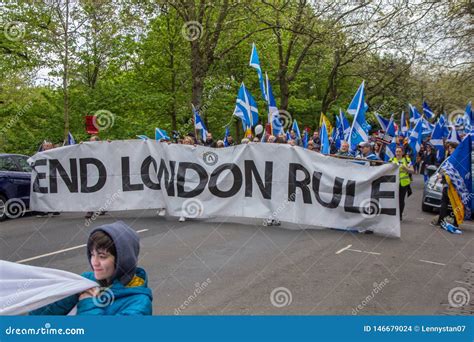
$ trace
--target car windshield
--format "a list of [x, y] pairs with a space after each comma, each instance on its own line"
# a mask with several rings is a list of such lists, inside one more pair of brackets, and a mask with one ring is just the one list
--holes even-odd
[[32, 170], [30, 166], [27, 161], [28, 157], [24, 156], [16, 156], [16, 158], [15, 158], [19, 166], [21, 171], [26, 172], [31, 172]]
[[19, 171], [18, 168], [18, 167], [15, 162], [11, 156], [4, 156], [0, 157], [0, 171]]

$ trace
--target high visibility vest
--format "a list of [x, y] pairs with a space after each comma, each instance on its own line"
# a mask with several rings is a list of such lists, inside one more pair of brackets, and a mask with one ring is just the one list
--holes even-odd
[[[411, 182], [410, 177], [408, 172], [403, 170], [399, 167], [399, 175], [400, 185], [403, 187], [410, 185]], [[408, 166], [411, 162], [410, 158], [405, 157], [400, 160], [400, 161], [395, 157], [391, 159], [391, 163], [392, 162], [398, 165], [402, 164], [406, 166]]]

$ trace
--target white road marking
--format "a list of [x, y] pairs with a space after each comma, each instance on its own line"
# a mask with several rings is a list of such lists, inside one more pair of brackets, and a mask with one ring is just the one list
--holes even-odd
[[431, 261], [425, 260], [420, 259], [419, 261], [427, 263], [434, 264], [442, 266], [444, 266], [447, 264], [435, 262]]
[[341, 249], [334, 254], [339, 254], [348, 249], [352, 246], [351, 244]]
[[[84, 247], [86, 247], [86, 244], [82, 244], [82, 245], [75, 246], [68, 248], [60, 250], [53, 252], [48, 253], [41, 255], [29, 258], [18, 261], [15, 262], [17, 263], [23, 263], [34, 260], [42, 258], [49, 256], [58, 254], [69, 251]], [[145, 229], [137, 231], [137, 233], [145, 232], [149, 230], [148, 229]]]
[[347, 250], [361, 253], [364, 253], [376, 255], [381, 255], [381, 253], [366, 251], [359, 250], [353, 249], [349, 249]]
[[337, 251], [335, 254], [339, 254], [346, 250], [355, 252], [371, 254], [376, 255], [381, 255], [381, 254], [376, 252], [364, 251], [356, 249], [351, 249], [352, 245], [349, 245]]

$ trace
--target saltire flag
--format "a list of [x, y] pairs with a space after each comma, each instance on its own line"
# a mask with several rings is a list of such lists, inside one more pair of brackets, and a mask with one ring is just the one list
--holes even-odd
[[170, 138], [165, 130], [159, 128], [155, 128], [155, 140], [170, 140]]
[[68, 132], [67, 141], [66, 140], [66, 145], [72, 145], [76, 144], [76, 142], [72, 134], [70, 133], [72, 132]]
[[472, 173], [471, 166], [472, 140], [472, 135], [467, 135], [466, 137], [453, 153], [441, 166], [444, 171], [446, 180], [448, 184], [448, 196], [457, 222], [460, 224], [466, 219], [470, 219], [471, 215], [472, 188], [471, 171]]
[[474, 118], [472, 109], [471, 105], [471, 101], [470, 100], [466, 106], [465, 111], [465, 112], [466, 121], [468, 122], [465, 126], [465, 132], [468, 134], [474, 134]]
[[325, 122], [323, 121], [320, 131], [321, 147], [320, 152], [324, 154], [329, 154], [330, 152], [330, 145], [329, 138]]
[[292, 139], [290, 134], [288, 130], [286, 132], [286, 140], [287, 142]]
[[419, 151], [421, 147], [422, 141], [422, 121], [421, 117], [416, 121], [415, 126], [411, 133], [409, 137], [409, 147], [410, 145], [412, 151], [412, 155], [411, 156], [413, 161], [415, 160], [416, 156]]
[[418, 112], [417, 108], [409, 103], [409, 111], [410, 117], [409, 122], [413, 123], [417, 122], [418, 119], [421, 118], [421, 114]]
[[465, 121], [464, 122], [464, 117], [458, 116], [455, 123], [453, 123], [457, 126], [463, 126]]
[[344, 138], [343, 130], [342, 129], [341, 120], [340, 120], [338, 115], [336, 115], [336, 127], [332, 130], [334, 130], [333, 138], [334, 144], [335, 142], [335, 146], [339, 151], [341, 144], [341, 142]]
[[308, 133], [305, 129], [304, 131], [303, 142], [303, 147], [306, 149], [308, 146]]
[[459, 134], [454, 126], [451, 126], [450, 129], [449, 136], [448, 134], [447, 141], [449, 142], [453, 142], [458, 144], [461, 143], [461, 138]]
[[353, 112], [355, 116], [351, 127], [349, 141], [350, 139], [350, 147], [352, 151], [356, 150], [357, 145], [361, 142], [365, 142], [368, 141], [368, 133], [370, 129], [370, 125], [366, 122], [366, 118], [365, 116], [367, 108], [364, 104], [365, 104], [365, 98], [364, 83], [363, 81], [354, 97], [348, 110]]
[[266, 94], [267, 98], [266, 100], [268, 107], [268, 123], [270, 123], [272, 130], [272, 135], [276, 136], [283, 133], [283, 129], [275, 99], [273, 93], [272, 88], [269, 81], [268, 75], [266, 72], [266, 88], [267, 92]]
[[379, 113], [375, 113], [375, 117], [377, 120], [382, 130], [386, 132], [387, 131], [387, 127], [390, 121], [389, 119], [386, 119], [382, 117]]
[[148, 140], [148, 137], [145, 135], [137, 135], [136, 137], [139, 139], [144, 140], [144, 141]]
[[423, 101], [423, 104], [422, 104], [424, 116], [429, 120], [435, 117], [435, 114], [428, 105], [426, 101]]
[[344, 140], [347, 141], [349, 140], [351, 126], [348, 120], [342, 110], [341, 108], [339, 111], [339, 117], [341, 121], [341, 126], [343, 133], [344, 134], [340, 137]]
[[244, 83], [242, 82], [238, 95], [236, 102], [236, 107], [235, 107], [233, 115], [239, 118], [242, 122], [243, 127], [244, 131], [249, 127], [257, 126], [258, 120], [258, 111], [256, 103], [254, 99], [249, 92], [245, 87]]
[[399, 135], [400, 136], [406, 137], [409, 127], [409, 123], [407, 119], [404, 111], [402, 111], [401, 118], [400, 122]]
[[252, 46], [252, 51], [251, 53], [249, 65], [257, 70], [259, 81], [260, 87], [262, 94], [263, 100], [265, 101], [267, 100], [267, 96], [266, 94], [264, 81], [259, 59], [255, 43], [253, 43]]
[[293, 121], [292, 129], [295, 133], [296, 137], [296, 139], [301, 139], [301, 134], [296, 120]]
[[444, 114], [442, 114], [439, 119], [438, 123], [439, 123], [442, 129], [443, 133], [443, 138], [447, 138], [449, 134], [449, 131], [446, 118]]
[[204, 143], [207, 139], [207, 133], [208, 133], [207, 129], [198, 112], [193, 105], [192, 110], [193, 108], [194, 122], [194, 126], [196, 130], [200, 130], [201, 134], [201, 139]]
[[223, 142], [224, 142], [224, 147], [228, 147], [230, 145], [228, 141], [229, 131], [229, 127], [226, 127], [225, 134]]
[[362, 111], [365, 113], [368, 109], [368, 105], [365, 102], [365, 81], [363, 81], [359, 87], [350, 104], [347, 110], [348, 114], [352, 115], [353, 116], [357, 114]]
[[332, 133], [332, 125], [330, 121], [325, 115], [326, 114], [321, 113], [320, 118], [319, 127], [321, 127], [323, 122], [323, 120], [326, 125], [327, 131], [328, 129], [328, 135], [331, 131]]
[[387, 127], [386, 134], [392, 137], [392, 139], [391, 143], [386, 146], [384, 161], [388, 162], [389, 161], [393, 158], [395, 157], [396, 141], [396, 133], [394, 116], [392, 113], [389, 123]]
[[388, 135], [392, 137], [395, 137], [396, 135], [395, 123], [394, 119], [394, 115], [392, 114], [387, 126], [386, 133]]
[[431, 135], [430, 143], [432, 144], [436, 151], [436, 157], [438, 162], [440, 162], [444, 159], [445, 153], [444, 143], [443, 138], [443, 127], [441, 121], [441, 117], [440, 117], [437, 122], [433, 131]]
[[336, 127], [333, 128], [332, 137], [332, 142], [333, 142], [336, 149], [339, 150], [341, 146], [341, 141], [340, 136]]

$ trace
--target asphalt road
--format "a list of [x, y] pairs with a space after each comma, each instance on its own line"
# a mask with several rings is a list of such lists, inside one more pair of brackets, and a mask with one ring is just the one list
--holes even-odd
[[[235, 314], [256, 315], [260, 314], [363, 315], [385, 314], [392, 315], [474, 314], [474, 223], [470, 221], [463, 224], [463, 235], [454, 235], [428, 224], [434, 215], [421, 212], [422, 181], [420, 176], [415, 176], [414, 193], [408, 200], [400, 239], [332, 230], [291, 230], [278, 227], [195, 221], [179, 223], [175, 218], [161, 218], [153, 211], [113, 212], [99, 217], [87, 228], [83, 214], [67, 213], [57, 217], [39, 218], [32, 215], [0, 223], [0, 259], [32, 265], [61, 269], [77, 273], [89, 270], [84, 244], [92, 227], [120, 219], [132, 226], [141, 236], [140, 265], [147, 270], [154, 297], [154, 314], [161, 315], [185, 314]], [[449, 295], [458, 288], [464, 288], [471, 300], [467, 304], [456, 308], [449, 304]]]

